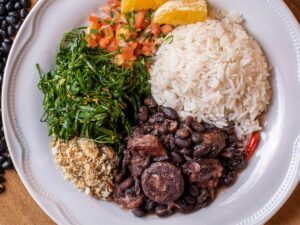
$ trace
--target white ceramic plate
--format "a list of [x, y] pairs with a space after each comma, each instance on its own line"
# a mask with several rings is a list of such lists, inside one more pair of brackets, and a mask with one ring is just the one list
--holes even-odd
[[268, 220], [283, 204], [293, 191], [299, 180], [300, 136], [300, 37], [298, 23], [281, 0], [211, 0], [210, 3], [222, 9], [240, 11], [246, 19], [245, 25], [250, 33], [259, 41], [268, 57], [270, 63], [273, 67], [272, 78], [273, 92], [273, 102], [266, 117], [265, 129], [262, 135], [263, 139], [258, 150], [251, 160], [247, 169], [243, 171], [235, 185], [221, 193], [216, 200], [209, 207], [189, 215], [176, 215], [166, 219], [160, 219], [154, 216], [141, 219], [135, 217], [127, 211], [123, 211], [116, 204], [97, 201], [77, 191], [73, 185], [65, 181], [63, 177], [54, 164], [49, 146], [49, 139], [47, 135], [47, 125], [39, 121], [43, 113], [42, 96], [37, 87], [39, 76], [35, 68], [35, 63], [40, 63], [41, 67], [46, 71], [54, 67], [54, 60], [62, 34], [85, 23], [90, 13], [98, 8], [106, 0], [40, 0], [27, 19], [14, 44], [6, 69], [3, 90], [2, 106], [5, 131], [10, 151], [15, 167], [26, 187], [36, 201], [53, 220], [60, 224], [80, 224], [131, 225], [145, 222], [150, 225], [157, 224], [165, 225], [178, 224], [198, 225], [203, 224], [221, 224], [225, 225], [242, 224], [260, 224]]

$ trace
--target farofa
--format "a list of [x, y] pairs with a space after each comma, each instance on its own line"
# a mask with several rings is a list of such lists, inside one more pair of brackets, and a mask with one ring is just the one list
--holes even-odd
[[63, 140], [58, 139], [53, 141], [53, 153], [56, 164], [63, 174], [66, 179], [75, 184], [78, 189], [98, 199], [107, 200], [109, 199], [114, 187], [113, 180], [116, 170], [116, 155], [113, 149], [110, 147], [102, 145], [98, 145], [89, 139], [79, 138], [75, 138], [67, 143]]

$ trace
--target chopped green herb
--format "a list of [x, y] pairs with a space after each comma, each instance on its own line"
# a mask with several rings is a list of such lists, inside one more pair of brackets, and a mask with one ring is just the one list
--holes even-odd
[[98, 30], [96, 29], [90, 29], [90, 33], [95, 34], [93, 35], [98, 35]]
[[174, 36], [172, 35], [168, 35], [168, 36], [164, 38], [164, 42], [169, 43], [167, 44], [171, 44], [173, 41]]
[[41, 120], [48, 123], [50, 136], [68, 140], [76, 136], [91, 138], [95, 141], [112, 145], [116, 150], [120, 150], [120, 141], [122, 137], [130, 132], [130, 128], [133, 123], [133, 116], [140, 104], [140, 98], [150, 94], [149, 74], [142, 60], [137, 61], [132, 68], [119, 67], [112, 63], [111, 60], [115, 53], [108, 54], [97, 48], [93, 49], [88, 47], [84, 39], [85, 35], [84, 30], [78, 29], [65, 34], [61, 43], [61, 47], [56, 59], [56, 68], [48, 73], [42, 73], [38, 64], [37, 67], [40, 74], [39, 88], [44, 95], [43, 103], [45, 112]]

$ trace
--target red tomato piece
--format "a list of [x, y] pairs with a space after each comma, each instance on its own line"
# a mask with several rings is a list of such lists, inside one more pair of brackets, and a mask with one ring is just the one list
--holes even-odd
[[96, 41], [92, 39], [88, 39], [87, 42], [88, 46], [92, 48], [98, 47], [97, 46], [97, 42]]
[[105, 38], [100, 38], [99, 42], [98, 43], [100, 48], [104, 49], [110, 44], [110, 40], [109, 39], [104, 37]]
[[162, 33], [165, 35], [166, 35], [172, 31], [173, 29], [174, 28], [170, 25], [163, 25], [161, 28]]
[[98, 15], [94, 14], [91, 14], [89, 18], [89, 21], [92, 23], [98, 23], [99, 19]]
[[142, 28], [144, 23], [145, 19], [146, 12], [144, 11], [139, 11], [135, 16], [135, 22], [134, 26], [137, 30], [138, 29]]
[[134, 55], [134, 49], [128, 46], [124, 47], [124, 48], [122, 52], [122, 55], [124, 60], [132, 60], [132, 59]]
[[152, 30], [151, 28], [152, 31], [150, 32], [155, 36], [153, 37], [158, 37], [161, 32], [160, 26], [158, 24], [152, 23], [151, 26]]

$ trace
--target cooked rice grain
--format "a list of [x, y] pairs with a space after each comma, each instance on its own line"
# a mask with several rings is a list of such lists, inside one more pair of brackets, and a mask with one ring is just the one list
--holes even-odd
[[271, 87], [268, 79], [269, 75], [266, 59], [259, 45], [252, 37], [247, 34], [246, 30], [232, 19], [224, 18], [221, 20], [207, 19], [205, 22], [179, 27], [172, 32], [173, 40], [171, 43], [164, 42], [159, 49], [155, 58], [155, 61], [150, 71], [151, 75], [152, 93], [158, 104], [175, 108], [182, 117], [193, 116], [208, 123], [212, 123], [221, 128], [227, 126], [229, 121], [233, 121], [237, 130], [239, 135], [248, 134], [261, 129], [258, 119], [259, 115], [266, 110], [271, 98]]

